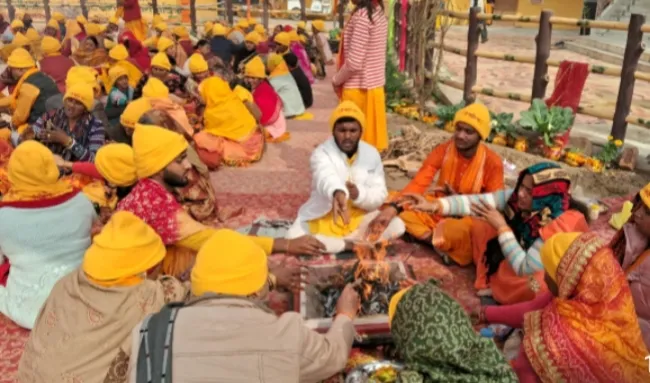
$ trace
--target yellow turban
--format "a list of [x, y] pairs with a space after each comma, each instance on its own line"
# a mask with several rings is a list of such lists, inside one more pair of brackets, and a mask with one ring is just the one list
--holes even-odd
[[36, 42], [40, 40], [41, 38], [40, 34], [33, 28], [29, 28], [26, 32], [25, 37], [27, 37], [30, 42]]
[[209, 21], [208, 21], [203, 24], [204, 29], [204, 33], [208, 34], [206, 33], [212, 32], [214, 25], [214, 23]]
[[84, 106], [88, 112], [92, 109], [94, 102], [94, 92], [93, 88], [90, 84], [84, 83], [79, 83], [67, 89], [65, 94], [64, 99], [68, 99], [69, 98], [77, 101], [84, 105]]
[[16, 33], [12, 42], [12, 44], [17, 47], [23, 47], [28, 46], [30, 45], [30, 41], [28, 37], [21, 33]]
[[279, 54], [275, 53], [273, 53], [268, 57], [267, 62], [267, 64], [269, 72], [273, 72], [273, 70], [281, 64], [284, 60], [283, 56]]
[[274, 38], [274, 42], [281, 45], [288, 47], [290, 46], [291, 38], [288, 32], [279, 32]]
[[77, 23], [84, 25], [88, 24], [88, 20], [82, 15], [78, 15], [76, 18]]
[[266, 78], [266, 72], [265, 67], [263, 62], [259, 56], [255, 56], [254, 58], [250, 60], [245, 64], [244, 71], [244, 75], [248, 77], [259, 78]]
[[116, 45], [117, 44], [113, 41], [109, 39], [104, 39], [103, 42], [105, 48], [109, 50], [115, 47]]
[[106, 181], [115, 186], [122, 187], [130, 186], [136, 183], [137, 177], [134, 159], [134, 152], [130, 145], [119, 143], [111, 143], [102, 147], [97, 151], [95, 159], [95, 164], [98, 171]]
[[11, 22], [10, 26], [12, 29], [13, 30], [20, 28], [24, 28], [24, 24], [21, 20], [17, 19], [15, 19]]
[[163, 32], [167, 30], [168, 28], [167, 24], [165, 22], [162, 22], [158, 23], [154, 26], [155, 30], [159, 32]]
[[59, 25], [57, 20], [53, 18], [51, 18], [46, 25], [47, 27], [52, 28], [58, 31], [59, 29]]
[[219, 24], [215, 24], [212, 29], [212, 35], [215, 36], [225, 36], [227, 32], [226, 28], [223, 25]]
[[129, 55], [127, 48], [122, 44], [118, 44], [113, 48], [109, 51], [109, 57], [117, 61], [122, 61], [128, 59]]
[[179, 37], [184, 38], [189, 37], [189, 34], [186, 28], [182, 26], [178, 26], [173, 29], [173, 34]]
[[170, 39], [166, 37], [162, 36], [163, 37], [160, 37], [157, 43], [157, 48], [158, 52], [166, 52], [167, 50], [175, 45], [173, 41]]
[[135, 127], [138, 122], [143, 115], [152, 109], [151, 104], [147, 98], [140, 98], [136, 100], [129, 103], [125, 109], [120, 117], [120, 124], [125, 128], [131, 129], [135, 129]]
[[57, 54], [61, 49], [61, 45], [58, 39], [54, 38], [50, 36], [44, 36], [41, 42], [41, 49], [44, 55], [48, 55], [46, 56]]
[[248, 42], [250, 42], [256, 45], [261, 41], [261, 36], [256, 32], [255, 31], [248, 33], [245, 37], [245, 41]]
[[194, 53], [189, 59], [189, 67], [190, 71], [192, 74], [196, 74], [200, 73], [207, 72], [209, 68], [208, 65], [207, 61], [203, 58], [203, 56], [197, 53]]
[[12, 52], [7, 61], [7, 65], [12, 68], [21, 69], [27, 69], [32, 68], [36, 66], [36, 64], [33, 58], [28, 51], [23, 48], [15, 48]]
[[97, 36], [101, 33], [101, 29], [100, 25], [93, 23], [88, 23], [85, 27], [87, 35], [92, 37]]
[[152, 21], [152, 25], [154, 25], [154, 26], [160, 23], [163, 23], [165, 20], [162, 15], [158, 14], [155, 14], [153, 17]]
[[231, 89], [228, 82], [217, 76], [214, 76], [207, 79], [203, 80], [199, 86], [199, 92], [206, 105], [203, 117], [205, 132], [239, 142], [244, 138], [247, 137], [255, 130], [257, 123], [255, 119], [244, 104]]
[[322, 20], [313, 20], [312, 22], [312, 26], [319, 32], [325, 32], [326, 30], [326, 25], [324, 21]]
[[491, 129], [491, 121], [489, 111], [487, 107], [480, 103], [473, 103], [463, 108], [456, 113], [453, 122], [454, 126], [460, 122], [467, 124], [476, 130], [481, 138], [485, 139], [490, 135]]
[[58, 22], [62, 22], [65, 21], [65, 17], [62, 13], [58, 12], [53, 12], [51, 18]]
[[182, 135], [160, 127], [151, 125], [136, 124], [133, 136], [133, 146], [135, 161], [137, 175], [139, 179], [145, 179], [159, 172], [165, 168], [188, 148], [188, 143]]
[[393, 295], [389, 303], [388, 313], [389, 321], [389, 326], [394, 316], [396, 312], [397, 308], [399, 302], [410, 289], [412, 287], [408, 287], [398, 291], [398, 292]]
[[251, 92], [247, 89], [240, 85], [237, 85], [233, 90], [233, 91], [242, 102], [254, 102], [253, 96], [252, 96]]
[[126, 76], [128, 79], [128, 73], [127, 69], [121, 66], [116, 65], [111, 68], [110, 69], [108, 73], [109, 77], [109, 84], [110, 84], [109, 88], [112, 89], [115, 84], [116, 81], [121, 77]]
[[263, 249], [246, 236], [228, 229], [222, 229], [215, 232], [212, 236], [201, 248], [196, 257], [196, 262], [191, 273], [191, 286], [193, 295], [198, 296], [208, 293], [226, 294], [242, 296], [248, 296], [259, 291], [267, 281], [268, 275], [267, 257]]
[[296, 30], [291, 30], [288, 34], [291, 42], [298, 42], [300, 41], [300, 37], [297, 32]]
[[100, 282], [122, 282], [131, 277], [137, 276], [146, 272], [161, 262], [166, 253], [166, 248], [161, 239], [153, 229], [143, 221], [132, 213], [125, 211], [118, 211], [110, 219], [99, 234], [93, 238], [93, 242], [86, 252], [82, 264], [83, 271], [90, 277]]
[[253, 17], [249, 17], [248, 16], [247, 21], [250, 27], [251, 26], [255, 26], [257, 24], [257, 20]]
[[157, 78], [150, 76], [147, 82], [142, 90], [142, 94], [144, 97], [155, 98], [167, 98], [169, 95], [169, 90], [163, 82]]
[[118, 25], [119, 21], [119, 18], [114, 15], [109, 18], [109, 24], [111, 24]]
[[168, 71], [170, 71], [172, 67], [168, 57], [166, 53], [162, 52], [160, 52], [155, 55], [154, 56], [151, 61], [151, 66], [153, 66], [164, 69]]
[[90, 85], [95, 89], [99, 89], [99, 84], [97, 80], [98, 75], [96, 70], [94, 68], [86, 66], [75, 66], [70, 68], [66, 76], [66, 87], [69, 88], [79, 83], [84, 83]]
[[301, 35], [300, 34], [299, 39], [302, 44], [306, 44], [307, 42], [307, 37], [305, 35]]
[[266, 31], [263, 25], [262, 24], [259, 24], [255, 25], [254, 31], [258, 33], [260, 36], [264, 36], [266, 33]]
[[650, 184], [648, 184], [641, 190], [640, 195], [641, 199], [647, 207], [650, 207]]
[[354, 102], [350, 101], [342, 101], [336, 108], [332, 113], [329, 120], [330, 129], [333, 130], [336, 123], [339, 119], [347, 117], [352, 118], [359, 122], [362, 130], [365, 129], [365, 116], [363, 112]]
[[305, 29], [306, 27], [306, 22], [304, 21], [300, 21], [298, 22], [296, 27], [299, 29]]
[[243, 29], [246, 29], [250, 27], [249, 22], [245, 19], [240, 19], [236, 25], [236, 27]]
[[67, 183], [59, 180], [59, 170], [55, 162], [52, 152], [42, 144], [34, 140], [29, 140], [18, 145], [11, 155], [8, 164], [7, 172], [10, 188], [9, 192], [4, 195], [2, 200], [5, 202], [16, 201], [26, 201], [62, 195], [73, 191], [72, 187]]
[[575, 233], [559, 233], [554, 235], [544, 242], [540, 251], [540, 255], [542, 263], [546, 272], [553, 280], [557, 282], [557, 270], [562, 258], [576, 238], [580, 236], [582, 233], [573, 232]]

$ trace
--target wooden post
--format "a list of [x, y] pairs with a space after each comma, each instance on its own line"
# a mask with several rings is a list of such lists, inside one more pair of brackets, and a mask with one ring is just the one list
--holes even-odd
[[6, 0], [8, 12], [9, 22], [13, 21], [15, 19], [16, 15], [16, 11], [12, 4], [12, 0]]
[[541, 12], [538, 33], [535, 39], [536, 43], [536, 50], [531, 98], [533, 99], [537, 98], [541, 99], [545, 98], [546, 89], [549, 81], [548, 74], [548, 68], [547, 61], [550, 56], [552, 26], [550, 19], [552, 15], [552, 11], [545, 11], [547, 10]]
[[81, 0], [80, 3], [81, 11], [83, 15], [87, 20], [88, 17], [88, 10], [86, 2], [86, 0]]
[[197, 25], [196, 1], [197, 0], [190, 0], [189, 3], [190, 11], [190, 15], [191, 29], [194, 34], [198, 34]]
[[[424, 75], [424, 79], [423, 79], [426, 89], [430, 89], [434, 79], [427, 76], [428, 73], [433, 74], [434, 70], [434, 56], [435, 48], [427, 43], [436, 40], [436, 29], [432, 28], [428, 30], [426, 38], [422, 48], [425, 56], [424, 63], [425, 68]], [[438, 12], [431, 7], [430, 6], [429, 10], [429, 19], [432, 13]]]
[[476, 85], [477, 75], [477, 57], [475, 53], [478, 47], [479, 41], [479, 21], [477, 16], [480, 8], [474, 7], [470, 9], [467, 43], [466, 65], [464, 73], [464, 81], [463, 98], [466, 104], [469, 105], [475, 101], [475, 97], [472, 92], [473, 85]]
[[46, 21], [50, 21], [49, 20], [51, 16], [51, 12], [50, 1], [48, 0], [44, 0], [44, 4], [45, 18]]
[[269, 25], [269, 0], [262, 0], [263, 8], [263, 24], [266, 30], [268, 31]]
[[232, 25], [234, 21], [233, 6], [232, 0], [226, 0], [226, 7], [227, 19], [229, 24]]
[[344, 26], [344, 15], [347, 2], [346, 0], [339, 0], [338, 9], [338, 19], [339, 29], [343, 30]]
[[629, 23], [626, 47], [623, 58], [621, 73], [619, 90], [613, 120], [611, 135], [616, 139], [625, 140], [627, 125], [626, 119], [629, 114], [631, 106], [635, 82], [635, 74], [640, 57], [644, 50], [643, 35], [641, 28], [645, 22], [645, 16], [638, 14], [632, 14]]
[[306, 13], [306, 1], [304, 0], [300, 0], [300, 20], [305, 21], [307, 20]]
[[159, 14], [158, 5], [158, 1], [156, 0], [151, 0], [152, 11], [154, 15], [157, 14]]

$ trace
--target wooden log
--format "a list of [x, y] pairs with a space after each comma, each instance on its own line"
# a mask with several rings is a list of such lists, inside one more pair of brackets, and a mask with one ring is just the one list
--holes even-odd
[[637, 68], [639, 59], [644, 50], [643, 35], [641, 28], [645, 21], [645, 16], [638, 14], [633, 14], [630, 19], [626, 46], [623, 59], [619, 89], [613, 120], [611, 135], [616, 139], [624, 140], [626, 135], [627, 123], [626, 119], [629, 115], [633, 96], [635, 80], [634, 74]]
[[305, 21], [307, 20], [306, 13], [306, 1], [304, 0], [300, 0], [300, 20]]
[[158, 5], [158, 1], [156, 0], [151, 0], [151, 5], [154, 16], [155, 14], [159, 14]]
[[196, 0], [190, 0], [189, 3], [190, 10], [190, 14], [191, 30], [195, 35], [198, 34], [197, 20], [196, 5]]
[[470, 9], [469, 16], [469, 22], [467, 42], [467, 50], [465, 72], [464, 71], [465, 78], [463, 92], [463, 99], [467, 105], [473, 103], [475, 99], [472, 89], [475, 86], [477, 77], [477, 57], [475, 53], [478, 47], [479, 41], [479, 20], [477, 17], [480, 8], [474, 7]]
[[552, 11], [541, 11], [538, 34], [535, 39], [536, 43], [536, 49], [534, 69], [532, 88], [532, 99], [539, 98], [544, 100], [548, 81], [548, 68], [547, 61], [550, 56], [552, 25], [550, 19], [552, 15]]
[[268, 31], [269, 25], [269, 0], [262, 0], [263, 6], [263, 24], [266, 30]]
[[234, 23], [234, 19], [233, 6], [232, 0], [225, 0], [226, 6], [227, 19], [229, 24], [231, 25]]

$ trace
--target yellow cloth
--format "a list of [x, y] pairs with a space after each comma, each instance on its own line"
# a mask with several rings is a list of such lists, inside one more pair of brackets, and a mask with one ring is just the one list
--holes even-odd
[[296, 26], [299, 29], [305, 29], [306, 27], [306, 22], [304, 21], [299, 21]]
[[24, 28], [24, 24], [21, 20], [17, 19], [15, 19], [11, 22], [10, 26], [14, 31], [19, 28]]
[[257, 20], [253, 17], [249, 17], [248, 16], [247, 21], [250, 27], [251, 26], [256, 26], [257, 24]]
[[109, 89], [112, 89], [115, 84], [116, 81], [121, 77], [126, 76], [128, 79], [128, 72], [124, 67], [115, 65], [111, 68], [110, 69], [108, 73], [109, 77]]
[[119, 23], [119, 18], [116, 16], [114, 15], [109, 18], [109, 24], [118, 25]]
[[139, 120], [144, 114], [152, 109], [150, 101], [146, 98], [140, 98], [136, 100], [129, 103], [120, 117], [120, 124], [125, 128], [134, 129]]
[[297, 32], [296, 30], [290, 30], [292, 31], [288, 32], [290, 40], [290, 42], [296, 42], [300, 41], [300, 37]]
[[244, 70], [244, 74], [246, 77], [259, 78], [266, 78], [266, 70], [263, 62], [261, 58], [257, 55], [245, 64]]
[[197, 74], [207, 72], [209, 68], [207, 62], [201, 54], [196, 53], [189, 57], [189, 69], [192, 74]]
[[314, 115], [312, 113], [308, 112], [305, 112], [292, 118], [295, 120], [304, 121], [310, 121], [314, 119]]
[[65, 21], [65, 17], [62, 13], [58, 12], [53, 12], [51, 18], [52, 16], [52, 19], [58, 22], [62, 22]]
[[44, 36], [41, 42], [41, 48], [44, 55], [49, 56], [54, 55], [59, 53], [61, 49], [61, 44], [57, 39], [50, 36]]
[[59, 24], [57, 20], [53, 18], [51, 18], [46, 25], [47, 27], [52, 28], [58, 30], [59, 30]]
[[306, 36], [302, 35], [301, 36], [300, 34], [299, 39], [302, 44], [306, 44], [307, 43], [307, 39]]
[[157, 53], [152, 59], [151, 62], [151, 66], [153, 66], [164, 69], [168, 71], [172, 70], [171, 69], [171, 64], [170, 62], [167, 54], [163, 52], [159, 52], [161, 53]]
[[331, 130], [333, 130], [336, 122], [337, 121], [342, 118], [352, 118], [359, 122], [363, 131], [365, 128], [365, 116], [363, 112], [354, 102], [350, 101], [342, 101], [336, 108], [332, 113], [329, 120], [329, 125]]
[[89, 111], [92, 109], [94, 102], [94, 91], [92, 86], [86, 83], [79, 83], [67, 89], [65, 94], [64, 99], [73, 99], [83, 104], [87, 111]]
[[248, 20], [244, 19], [240, 19], [236, 25], [236, 27], [241, 29], [244, 30], [250, 27]]
[[649, 183], [641, 190], [640, 195], [641, 198], [644, 203], [647, 207], [650, 207], [650, 183]]
[[[113, 66], [121, 66], [127, 70], [129, 79], [129, 84], [132, 88], [136, 87], [143, 75], [139, 68], [128, 60], [117, 61]], [[110, 88], [106, 91], [110, 92]]]
[[281, 45], [288, 47], [290, 46], [291, 38], [291, 36], [286, 32], [279, 32], [274, 38], [274, 42]]
[[161, 127], [150, 125], [137, 124], [133, 136], [133, 145], [135, 163], [137, 175], [139, 179], [147, 178], [157, 173], [165, 168], [188, 148], [188, 143], [182, 135]]
[[146, 39], [148, 27], [142, 19], [136, 19], [138, 20], [126, 21], [124, 24], [124, 29], [129, 31], [133, 33], [136, 38], [140, 41], [144, 41]]
[[18, 47], [25, 47], [30, 45], [30, 41], [29, 38], [22, 33], [16, 33], [12, 42], [13, 46]]
[[246, 34], [245, 38], [245, 42], [249, 42], [254, 44], [257, 45], [261, 40], [261, 36], [256, 32], [254, 31], [247, 34]]
[[614, 229], [619, 230], [628, 222], [631, 217], [633, 213], [632, 213], [634, 205], [631, 201], [626, 201], [623, 205], [621, 211], [612, 215], [609, 221], [609, 223]]
[[384, 86], [371, 89], [360, 89], [344, 88], [342, 92], [341, 102], [348, 100], [353, 102], [364, 112], [365, 118], [365, 127], [363, 131], [362, 140], [375, 147], [377, 150], [382, 151], [388, 148], [388, 135], [386, 119]]
[[78, 15], [76, 18], [77, 23], [84, 25], [88, 24], [88, 20], [82, 15]]
[[218, 23], [212, 27], [212, 36], [225, 36], [227, 32], [226, 28], [222, 25]]
[[127, 49], [123, 44], [119, 44], [112, 48], [109, 52], [109, 57], [117, 61], [127, 60], [129, 58], [129, 54]]
[[115, 47], [116, 45], [117, 44], [113, 41], [109, 39], [104, 39], [103, 42], [105, 48], [109, 50]]
[[215, 232], [197, 254], [196, 261], [191, 273], [191, 285], [193, 295], [198, 296], [208, 293], [227, 294], [243, 296], [248, 296], [259, 291], [267, 283], [268, 273], [267, 257], [263, 249], [248, 237], [234, 231], [225, 229], [215, 231]]
[[312, 22], [312, 26], [319, 32], [326, 32], [326, 25], [324, 21], [322, 20], [313, 20]]
[[155, 26], [159, 24], [164, 22], [165, 21], [164, 17], [160, 14], [155, 14], [153, 17], [152, 21], [152, 25]]
[[[267, 64], [269, 72], [273, 75], [280, 75], [284, 74], [289, 73], [288, 67], [282, 55], [276, 53], [272, 53], [267, 60]], [[275, 73], [277, 69], [284, 64], [284, 68]]]
[[33, 58], [28, 51], [22, 48], [14, 49], [8, 59], [7, 64], [10, 67], [18, 69], [25, 69], [32, 68], [36, 66], [36, 64]]
[[88, 23], [85, 27], [87, 36], [88, 36], [92, 37], [97, 36], [101, 33], [101, 29], [100, 25], [93, 23]]
[[214, 25], [215, 24], [209, 21], [207, 22], [205, 22], [203, 26], [204, 28], [204, 34], [212, 33]]
[[578, 238], [582, 233], [572, 232], [574, 233], [559, 233], [552, 236], [544, 242], [540, 251], [541, 261], [547, 274], [557, 283], [557, 270], [560, 263], [567, 250], [577, 237]]
[[139, 218], [130, 212], [120, 211], [114, 214], [99, 234], [94, 237], [92, 244], [85, 253], [82, 265], [83, 271], [93, 279], [102, 282], [122, 283], [131, 278], [144, 278], [147, 271], [161, 262], [166, 254], [165, 246], [161, 239], [153, 229]]
[[254, 102], [253, 96], [252, 96], [251, 92], [247, 90], [247, 89], [240, 85], [237, 85], [233, 90], [233, 91], [241, 101], [246, 102]]
[[94, 68], [85, 66], [75, 66], [70, 68], [66, 76], [66, 88], [69, 88], [79, 83], [85, 83], [91, 85], [95, 90], [99, 89], [98, 76], [97, 72]]
[[465, 123], [474, 128], [483, 139], [485, 139], [490, 135], [491, 129], [491, 122], [489, 110], [486, 106], [480, 103], [473, 103], [463, 108], [456, 113], [453, 122], [454, 125], [459, 122]]
[[12, 153], [8, 162], [7, 173], [10, 189], [2, 198], [2, 202], [23, 201], [30, 201], [45, 198], [51, 198], [72, 192], [73, 190], [71, 186], [65, 182], [59, 180], [59, 170], [55, 162], [52, 152], [42, 144], [33, 140], [28, 140], [17, 146]]
[[206, 132], [216, 136], [227, 138], [238, 142], [249, 137], [257, 127], [257, 122], [243, 103], [231, 89], [229, 83], [218, 77], [210, 77], [202, 82], [199, 87], [200, 94], [205, 102], [204, 123]]
[[173, 29], [173, 34], [181, 38], [185, 38], [189, 37], [189, 34], [186, 28], [182, 26], [178, 26]]
[[394, 294], [389, 303], [388, 313], [389, 321], [389, 327], [396, 312], [397, 306], [399, 302], [404, 296], [406, 293], [412, 287], [408, 287], [398, 291], [398, 292]]
[[156, 47], [157, 47], [158, 52], [166, 52], [167, 50], [175, 45], [173, 41], [170, 39], [166, 37], [162, 36], [158, 40]]
[[134, 152], [130, 145], [119, 143], [111, 143], [102, 147], [97, 151], [95, 159], [95, 165], [98, 171], [107, 182], [115, 186], [122, 187], [130, 186], [136, 183], [137, 177], [134, 159]]
[[165, 22], [161, 22], [156, 24], [155, 23], [154, 29], [159, 32], [163, 32], [167, 30], [168, 28], [167, 24]]
[[169, 90], [163, 82], [157, 78], [151, 76], [143, 88], [142, 93], [144, 97], [155, 98], [167, 98], [169, 95]]

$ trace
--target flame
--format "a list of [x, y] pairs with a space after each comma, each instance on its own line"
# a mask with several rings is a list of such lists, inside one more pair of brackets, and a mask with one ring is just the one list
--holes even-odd
[[372, 246], [367, 243], [355, 245], [354, 250], [359, 260], [354, 276], [356, 281], [360, 280], [362, 284], [362, 289], [363, 298], [367, 300], [371, 295], [373, 287], [373, 282], [378, 282], [381, 284], [386, 284], [390, 282], [390, 265], [385, 260], [387, 252], [386, 250], [389, 243], [387, 240], [376, 241]]

